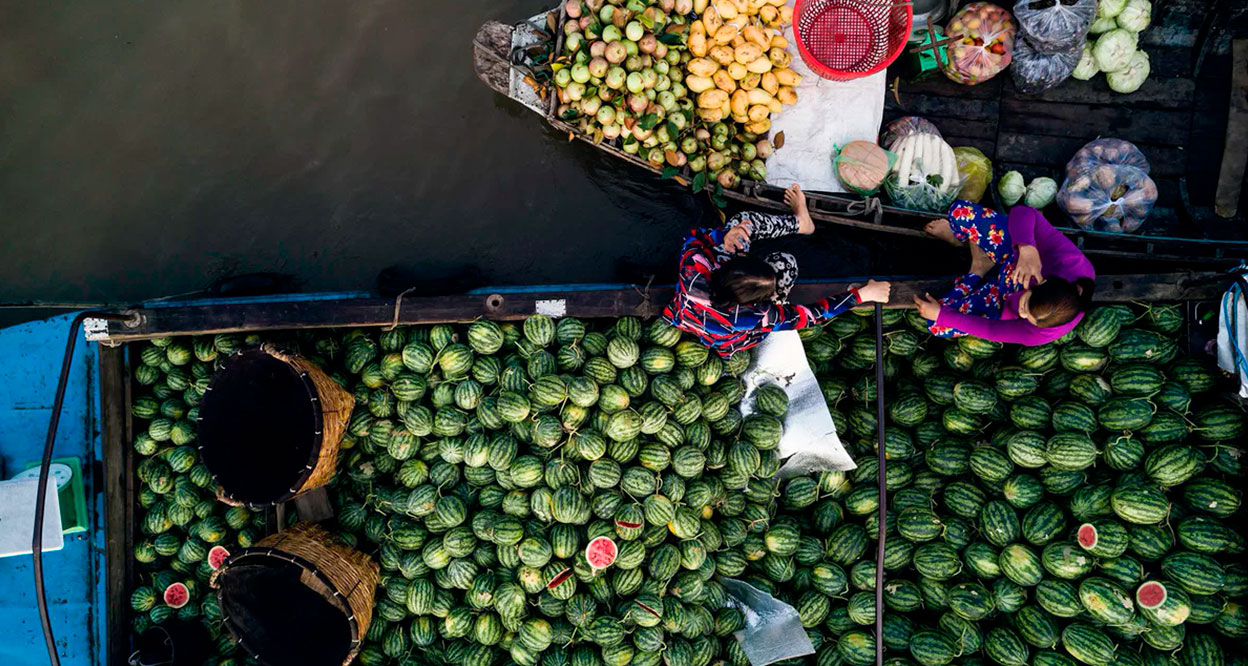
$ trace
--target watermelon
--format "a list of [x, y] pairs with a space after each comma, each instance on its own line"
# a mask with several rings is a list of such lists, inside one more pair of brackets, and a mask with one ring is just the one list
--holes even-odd
[[1102, 632], [1088, 624], [1080, 623], [1072, 623], [1063, 630], [1061, 637], [1063, 646], [1070, 655], [1079, 661], [1090, 666], [1107, 666], [1114, 662], [1116, 649], [1111, 639]]
[[1111, 519], [1104, 519], [1086, 523], [1079, 526], [1076, 537], [1077, 543], [1083, 548], [1097, 557], [1116, 558], [1123, 554], [1127, 550], [1129, 536], [1127, 530], [1119, 523]]
[[1075, 329], [1075, 334], [1082, 342], [1090, 347], [1100, 348], [1109, 345], [1118, 336], [1122, 323], [1117, 313], [1109, 308], [1101, 307], [1093, 310], [1085, 316]]
[[220, 569], [223, 564], [230, 554], [228, 550], [222, 546], [217, 545], [210, 549], [207, 554], [207, 561], [210, 567], [214, 570]]
[[185, 607], [191, 600], [191, 594], [186, 584], [179, 582], [175, 582], [165, 587], [162, 593], [162, 599], [165, 605], [173, 609], [179, 609]]

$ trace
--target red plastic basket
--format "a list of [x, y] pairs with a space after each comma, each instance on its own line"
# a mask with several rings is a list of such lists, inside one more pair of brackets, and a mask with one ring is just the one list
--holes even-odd
[[911, 30], [914, 9], [908, 1], [878, 0], [796, 0], [793, 20], [795, 40], [801, 57], [810, 69], [823, 78], [841, 81], [867, 76], [883, 70], [897, 58], [905, 47]]

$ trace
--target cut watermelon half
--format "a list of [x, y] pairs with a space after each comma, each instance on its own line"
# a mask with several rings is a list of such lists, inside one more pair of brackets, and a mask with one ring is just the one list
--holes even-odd
[[552, 590], [572, 576], [573, 572], [572, 568], [565, 568], [553, 577], [547, 585], [547, 588]]
[[217, 545], [208, 551], [207, 560], [210, 566], [214, 571], [219, 569], [224, 562], [230, 555], [229, 551], [225, 547]]
[[1084, 523], [1078, 528], [1077, 537], [1078, 543], [1085, 549], [1090, 549], [1095, 547], [1098, 541], [1098, 535], [1097, 528], [1090, 523]]
[[1163, 605], [1167, 599], [1168, 593], [1164, 584], [1154, 581], [1147, 581], [1138, 587], [1136, 593], [1136, 599], [1140, 606], [1147, 609], [1154, 609]]
[[166, 588], [163, 594], [164, 603], [168, 606], [175, 609], [181, 608], [189, 602], [190, 596], [188, 589], [185, 584], [178, 582], [170, 585]]
[[609, 567], [616, 559], [618, 552], [617, 546], [613, 540], [608, 537], [600, 536], [590, 541], [585, 550], [585, 558], [593, 569], [603, 569]]

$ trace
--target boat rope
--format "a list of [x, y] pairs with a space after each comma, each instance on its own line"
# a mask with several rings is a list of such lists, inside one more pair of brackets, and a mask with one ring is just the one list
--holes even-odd
[[400, 316], [403, 298], [414, 291], [417, 287], [413, 286], [398, 294], [395, 300], [393, 311], [393, 315], [391, 323], [387, 326], [383, 327], [382, 331], [391, 331], [395, 329], [399, 326]]

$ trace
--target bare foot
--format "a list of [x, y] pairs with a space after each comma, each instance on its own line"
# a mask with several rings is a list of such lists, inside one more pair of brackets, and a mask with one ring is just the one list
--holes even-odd
[[932, 219], [924, 228], [924, 232], [938, 239], [957, 247], [963, 245], [954, 235], [947, 220], [943, 218]]
[[992, 269], [994, 263], [978, 245], [974, 244], [969, 244], [972, 259], [970, 271], [982, 278]]
[[814, 228], [814, 223], [809, 213], [805, 196], [799, 184], [794, 183], [785, 190], [784, 197], [785, 204], [789, 205], [799, 223], [799, 232], [808, 234], [813, 232]]

